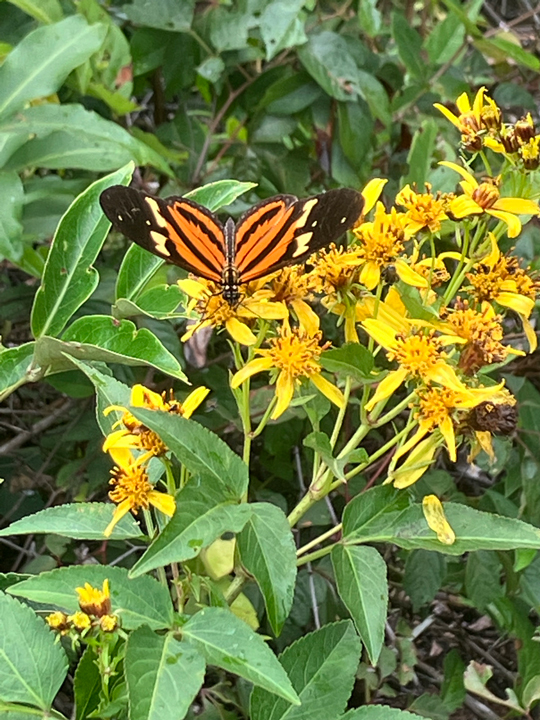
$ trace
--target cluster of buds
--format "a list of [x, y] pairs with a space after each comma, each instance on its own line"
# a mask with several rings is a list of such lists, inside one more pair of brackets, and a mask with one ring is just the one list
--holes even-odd
[[109, 583], [106, 578], [103, 583], [102, 589], [92, 587], [89, 583], [85, 583], [84, 587], [76, 588], [79, 598], [79, 604], [80, 610], [70, 615], [60, 611], [55, 612], [44, 618], [50, 627], [61, 635], [70, 635], [75, 638], [86, 636], [94, 629], [109, 633], [114, 631], [118, 625], [118, 617], [111, 613], [111, 605], [109, 587]]
[[455, 101], [460, 114], [455, 114], [441, 104], [434, 104], [461, 132], [462, 147], [469, 152], [480, 152], [485, 146], [495, 152], [503, 154], [514, 164], [521, 164], [526, 171], [536, 170], [540, 164], [540, 134], [537, 134], [534, 121], [530, 113], [513, 123], [503, 123], [501, 110], [493, 100], [485, 95], [486, 89], [481, 86], [471, 106], [468, 96], [464, 93]]

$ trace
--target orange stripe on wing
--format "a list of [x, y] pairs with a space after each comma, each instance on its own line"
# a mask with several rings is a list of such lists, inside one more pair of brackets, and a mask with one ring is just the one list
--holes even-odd
[[[237, 231], [237, 249], [236, 262], [239, 270], [255, 262], [260, 255], [265, 253], [267, 248], [281, 231], [289, 219], [294, 210], [294, 206], [287, 207], [282, 203], [275, 203], [276, 208], [280, 206], [280, 211], [266, 221], [261, 220], [270, 210], [274, 209], [270, 204], [260, 208], [259, 212], [253, 214]], [[242, 239], [249, 233], [247, 240]]]
[[[221, 270], [225, 262], [225, 254], [223, 234], [223, 230], [207, 215], [191, 205], [186, 206], [186, 214], [182, 214], [182, 206], [178, 204], [169, 207], [170, 214], [180, 229], [194, 246], [204, 257], [204, 265], [207, 261], [221, 277]], [[175, 237], [182, 247], [192, 253], [186, 246], [184, 242], [175, 231]], [[222, 247], [217, 245], [209, 238], [213, 235]], [[199, 224], [192, 222], [189, 216], [193, 216]], [[199, 258], [198, 262], [199, 266], [202, 262]]]
[[[248, 272], [244, 273], [240, 273], [241, 282], [247, 282], [271, 273], [273, 270], [273, 266], [280, 262], [283, 257], [292, 243], [296, 241], [294, 236], [297, 226], [293, 223], [278, 243], [275, 248], [268, 252], [260, 252], [260, 261]], [[295, 261], [291, 260], [291, 264]]]

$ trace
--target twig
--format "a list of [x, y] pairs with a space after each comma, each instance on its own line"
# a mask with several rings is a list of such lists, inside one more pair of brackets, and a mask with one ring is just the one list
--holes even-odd
[[7, 442], [0, 446], [0, 456], [4, 456], [19, 448], [34, 436], [42, 432], [52, 426], [63, 415], [72, 407], [73, 402], [70, 398], [60, 407], [44, 418], [33, 425], [30, 430], [23, 431], [18, 435]]

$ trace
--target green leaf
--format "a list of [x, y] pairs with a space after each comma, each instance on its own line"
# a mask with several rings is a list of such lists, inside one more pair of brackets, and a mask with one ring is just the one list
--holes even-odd
[[246, 679], [258, 687], [263, 688], [274, 696], [278, 695], [288, 703], [299, 705], [299, 699], [285, 671], [271, 650], [265, 643], [261, 636], [256, 634], [246, 623], [239, 619], [227, 609], [213, 607], [202, 610], [191, 617], [182, 629], [183, 638], [201, 653], [209, 664], [217, 666]]
[[34, 379], [32, 369], [32, 365], [35, 343], [31, 342], [22, 345], [18, 347], [5, 349], [0, 348], [0, 401], [4, 399], [18, 387], [25, 383], [38, 379], [39, 373]]
[[429, 35], [425, 43], [425, 48], [428, 54], [430, 62], [434, 65], [446, 63], [452, 58], [463, 43], [465, 35], [465, 28], [459, 17], [451, 13], [441, 22], [435, 23], [433, 29]]
[[[503, 37], [497, 37], [488, 39], [475, 39], [474, 45], [480, 52], [499, 61], [506, 61], [510, 58], [520, 65], [536, 72], [540, 69], [540, 61], [536, 56], [525, 50], [519, 45], [512, 41]], [[517, 36], [511, 35], [515, 38]]]
[[367, 706], [351, 710], [341, 717], [339, 720], [423, 720], [419, 715], [394, 708], [378, 705], [380, 706]]
[[187, 32], [190, 28], [193, 19], [195, 0], [152, 0], [152, 4], [144, 0], [135, 0], [132, 4], [123, 6], [123, 11], [133, 23], [140, 25], [176, 32]]
[[150, 365], [165, 373], [184, 381], [188, 381], [179, 362], [153, 333], [146, 328], [137, 329], [134, 323], [128, 320], [117, 321], [110, 316], [85, 316], [75, 321], [64, 333], [61, 341], [54, 341], [50, 344], [60, 347], [68, 354], [83, 360], [99, 360], [137, 366]]
[[84, 565], [67, 567], [53, 570], [28, 579], [9, 588], [8, 593], [48, 606], [57, 607], [69, 613], [79, 610], [76, 588], [88, 583], [92, 586], [101, 588], [105, 579], [109, 579], [112, 611], [121, 618], [122, 627], [126, 630], [132, 630], [144, 624], [156, 630], [170, 627], [173, 619], [173, 608], [168, 589], [148, 575], [131, 580], [128, 576], [128, 572], [125, 568], [96, 565]]
[[247, 182], [243, 182], [235, 180], [220, 180], [205, 185], [186, 193], [184, 197], [191, 199], [206, 207], [213, 212], [232, 203], [243, 194], [256, 187], [258, 183]]
[[176, 639], [174, 634], [158, 635], [147, 627], [143, 626], [134, 631], [129, 637], [126, 648], [125, 666], [130, 712], [130, 720], [178, 720], [186, 715], [204, 680], [205, 666], [204, 658], [195, 650]]
[[468, 555], [465, 573], [465, 589], [467, 597], [480, 612], [485, 612], [489, 605], [504, 597], [505, 593], [500, 581], [502, 570], [502, 565], [496, 553], [483, 550]]
[[331, 349], [322, 353], [321, 358], [321, 364], [323, 368], [329, 371], [351, 377], [359, 382], [365, 382], [366, 379], [370, 379], [370, 375], [373, 368], [374, 362], [372, 353], [363, 346], [357, 343], [346, 343], [339, 348]]
[[32, 310], [31, 324], [33, 333], [36, 338], [46, 334], [56, 336], [61, 332], [75, 311], [84, 303], [97, 287], [99, 280], [98, 273], [92, 266], [107, 235], [110, 224], [100, 208], [98, 200], [102, 191], [113, 184], [128, 184], [133, 170], [133, 164], [129, 165], [93, 183], [74, 201], [62, 218], [54, 237], [46, 263], [41, 287], [37, 291]]
[[43, 620], [37, 617], [33, 610], [5, 594], [0, 594], [0, 696], [4, 702], [25, 703], [45, 710], [50, 709], [54, 699], [67, 674], [68, 662], [61, 645], [55, 642], [55, 637]]
[[338, 592], [354, 621], [358, 632], [368, 653], [372, 665], [376, 665], [383, 645], [388, 602], [388, 592], [386, 563], [375, 548], [358, 546], [348, 547], [338, 544], [333, 548], [331, 557], [334, 569]]
[[[103, 532], [112, 519], [113, 511], [116, 506], [111, 503], [91, 503], [85, 502], [51, 507], [25, 517], [0, 530], [0, 538], [20, 534], [49, 533], [80, 540], [103, 540]], [[142, 533], [138, 525], [129, 513], [121, 519], [115, 526], [111, 535], [111, 539], [123, 539], [140, 537]]]
[[358, 20], [360, 27], [369, 37], [374, 38], [379, 34], [381, 27], [382, 19], [381, 12], [376, 8], [377, 0], [362, 0], [358, 6]]
[[122, 418], [123, 412], [116, 410], [109, 412], [106, 416], [104, 413], [105, 409], [112, 405], [116, 405], [122, 407], [128, 407], [130, 403], [131, 393], [131, 388], [117, 380], [112, 376], [99, 371], [95, 366], [70, 356], [70, 361], [89, 378], [95, 387], [97, 399], [96, 408], [96, 418], [104, 436], [110, 435], [116, 422]]
[[294, 0], [290, 3], [283, 0], [275, 0], [266, 5], [260, 17], [260, 30], [262, 39], [266, 47], [266, 61], [270, 60], [285, 48], [300, 45], [308, 41], [304, 31], [303, 25], [298, 16], [304, 4], [304, 0]]
[[13, 154], [8, 163], [8, 167], [19, 169], [27, 166], [60, 167], [80, 167], [86, 169], [107, 171], [114, 170], [132, 161], [137, 165], [152, 165], [168, 175], [173, 175], [171, 170], [161, 155], [153, 150], [146, 144], [131, 135], [119, 125], [102, 117], [95, 112], [87, 110], [80, 104], [45, 104], [24, 109], [15, 117], [0, 125], [0, 133], [19, 133], [32, 140]]
[[400, 186], [416, 183], [421, 192], [426, 181], [428, 180], [438, 132], [438, 127], [436, 122], [431, 118], [423, 121], [420, 127], [416, 131], [414, 135], [407, 159], [409, 169], [407, 174], [400, 182]]
[[256, 580], [263, 596], [269, 622], [275, 635], [279, 635], [292, 607], [297, 570], [296, 565], [296, 548], [290, 526], [284, 513], [277, 506], [267, 503], [252, 503], [250, 506], [252, 514], [245, 526], [237, 538], [237, 546], [241, 562], [247, 570]]
[[426, 76], [426, 72], [428, 68], [421, 56], [422, 38], [401, 12], [392, 12], [392, 36], [396, 44], [400, 58], [408, 71], [415, 79], [422, 79]]
[[[445, 578], [447, 564], [445, 556], [440, 553], [420, 549], [411, 552], [407, 558], [403, 583], [403, 588], [410, 598], [412, 602], [414, 612], [418, 611], [422, 606], [433, 601]], [[474, 557], [476, 552], [468, 557]]]
[[396, 517], [402, 511], [408, 507], [410, 503], [409, 498], [406, 493], [400, 492], [389, 485], [372, 488], [365, 492], [358, 495], [346, 505], [343, 515], [343, 536], [347, 537], [369, 532], [371, 526], [377, 526], [386, 522], [387, 517]]
[[176, 415], [137, 408], [129, 408], [135, 417], [156, 433], [170, 450], [191, 474], [200, 474], [207, 477], [231, 499], [240, 500], [247, 490], [249, 480], [248, 467], [239, 456], [231, 450], [227, 444], [216, 435], [195, 421]]
[[28, 101], [53, 94], [59, 89], [70, 72], [90, 58], [100, 47], [107, 31], [106, 25], [97, 23], [90, 26], [81, 15], [74, 15], [56, 23], [38, 28], [26, 36], [8, 56], [0, 68], [0, 120], [21, 110]]
[[298, 55], [301, 62], [308, 72], [327, 94], [336, 99], [342, 101], [354, 100], [359, 91], [359, 85], [358, 68], [345, 38], [337, 33], [326, 30], [310, 36], [307, 44], [299, 48]]
[[87, 646], [77, 666], [74, 676], [74, 693], [76, 713], [76, 720], [86, 720], [90, 715], [99, 705], [99, 696], [101, 688], [101, 681], [100, 672], [98, 666], [98, 657], [95, 649], [91, 646]]
[[166, 319], [171, 318], [186, 317], [186, 311], [175, 312], [181, 303], [185, 304], [186, 298], [186, 294], [182, 291], [178, 285], [170, 285], [162, 284], [154, 286], [143, 292], [135, 302], [121, 298], [117, 300], [112, 310], [114, 316], [120, 319], [132, 316], [143, 315], [157, 319]]
[[136, 244], [132, 244], [128, 249], [121, 264], [117, 278], [115, 294], [115, 299], [123, 298], [135, 301], [146, 285], [150, 281], [157, 271], [163, 265], [164, 260], [150, 253], [146, 250]]
[[[358, 72], [358, 82], [361, 97], [366, 101], [373, 116], [382, 122], [385, 126], [390, 127], [392, 120], [392, 115], [388, 93], [384, 86], [374, 75], [359, 69]], [[367, 132], [370, 126], [364, 130]], [[364, 120], [364, 127], [366, 120]]]
[[243, 50], [247, 44], [249, 28], [257, 24], [256, 20], [249, 10], [246, 12], [242, 9], [227, 9], [222, 5], [212, 9], [209, 19], [210, 40], [215, 49], [219, 52], [226, 50]]
[[199, 479], [191, 478], [184, 488], [177, 494], [177, 507], [174, 515], [147, 551], [131, 569], [131, 576], [136, 577], [155, 568], [164, 566], [172, 562], [183, 562], [196, 557], [203, 548], [208, 546], [226, 532], [240, 532], [250, 518], [251, 506], [245, 503], [238, 505], [238, 500], [211, 477], [204, 476]]
[[343, 153], [354, 169], [360, 170], [372, 145], [372, 139], [373, 119], [367, 110], [364, 103], [356, 102], [338, 103], [338, 120], [339, 142]]
[[345, 708], [353, 687], [361, 653], [361, 643], [350, 620], [326, 625], [322, 628], [305, 636], [288, 647], [280, 656], [280, 661], [288, 673], [302, 704], [298, 707], [292, 707], [287, 703], [257, 688], [252, 693], [250, 702], [252, 720], [326, 720], [338, 717]]
[[41, 23], [48, 24], [59, 21], [63, 18], [63, 12], [59, 0], [8, 0], [11, 4], [16, 6], [26, 13], [30, 15]]
[[445, 514], [456, 535], [456, 542], [452, 545], [445, 545], [438, 540], [434, 532], [428, 527], [420, 504], [416, 504], [404, 510], [389, 509], [381, 512], [365, 523], [358, 525], [357, 516], [363, 511], [358, 507], [364, 497], [360, 495], [347, 505], [343, 517], [343, 529], [345, 543], [389, 542], [406, 549], [422, 548], [452, 555], [458, 555], [476, 550], [505, 550], [521, 548], [540, 548], [540, 530], [522, 521], [476, 510], [467, 506], [455, 503], [443, 503]]
[[0, 195], [3, 199], [3, 208], [0, 217], [0, 257], [4, 257], [15, 263], [21, 258], [23, 250], [22, 241], [23, 226], [21, 222], [24, 199], [24, 189], [21, 181], [17, 173], [3, 171], [0, 175]]

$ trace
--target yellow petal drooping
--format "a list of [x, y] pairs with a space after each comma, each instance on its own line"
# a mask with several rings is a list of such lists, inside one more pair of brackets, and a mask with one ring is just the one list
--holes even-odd
[[425, 518], [428, 525], [436, 534], [439, 541], [444, 544], [451, 545], [455, 542], [456, 538], [454, 531], [448, 522], [445, 515], [443, 507], [439, 499], [434, 495], [428, 495], [423, 498], [422, 506]]

